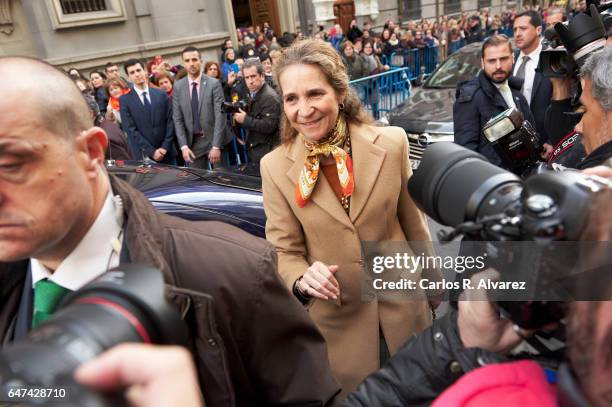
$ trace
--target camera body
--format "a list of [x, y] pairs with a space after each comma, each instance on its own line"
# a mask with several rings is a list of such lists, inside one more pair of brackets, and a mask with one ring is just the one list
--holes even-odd
[[242, 100], [238, 100], [230, 102], [225, 102], [227, 101], [222, 102], [221, 107], [221, 112], [225, 114], [231, 114], [238, 113], [240, 109], [246, 112], [247, 111], [249, 107], [249, 103], [247, 100], [241, 99]]
[[[529, 276], [537, 290], [549, 288], [548, 281], [559, 277], [560, 270], [551, 264], [562, 264], [567, 267], [575, 258], [566, 259], [563, 253], [551, 253], [552, 243], [558, 241], [578, 241], [587, 223], [594, 194], [611, 185], [599, 177], [588, 176], [576, 171], [555, 172], [544, 171], [523, 181], [517, 176], [490, 163], [480, 154], [452, 143], [436, 143], [425, 151], [420, 165], [408, 183], [409, 192], [418, 206], [438, 223], [455, 229], [449, 233], [439, 235], [440, 241], [449, 241], [462, 234], [467, 241], [480, 242], [487, 251], [487, 266], [496, 268], [505, 280], [512, 280], [521, 261], [521, 253], [506, 249], [513, 245], [499, 243], [529, 241], [535, 243], [523, 246], [543, 254], [534, 274]], [[517, 325], [529, 329], [536, 329], [563, 317], [563, 306], [557, 301], [533, 301], [500, 302], [502, 308]]]
[[594, 4], [590, 4], [589, 13], [581, 13], [575, 16], [571, 22], [557, 23], [553, 28], [545, 29], [538, 69], [544, 76], [561, 78], [566, 77], [576, 76], [580, 68], [591, 54], [600, 50], [605, 47], [606, 39], [606, 32], [612, 25], [612, 16], [605, 11], [608, 7], [612, 6], [612, 2], [607, 2], [598, 6]]
[[509, 108], [489, 120], [484, 127], [482, 132], [484, 136], [491, 144], [502, 161], [502, 165], [514, 173], [520, 175], [525, 174], [532, 170], [538, 163], [540, 154], [543, 148], [542, 144], [538, 138], [534, 128], [528, 121], [524, 120], [522, 113], [514, 108]]
[[[4, 400], [11, 389], [36, 388], [49, 388], [66, 389], [62, 400], [50, 398], [46, 401], [51, 404], [61, 401], [62, 406], [120, 406], [121, 397], [99, 395], [75, 383], [72, 378], [72, 373], [76, 367], [118, 344], [126, 342], [187, 345], [187, 328], [177, 313], [165, 300], [163, 278], [160, 271], [149, 267], [133, 264], [124, 264], [107, 272], [81, 289], [63, 299], [58, 309], [49, 320], [29, 333], [27, 339], [3, 347], [0, 353], [0, 391]], [[45, 405], [44, 400], [37, 399], [36, 405]], [[52, 393], [50, 397], [58, 396]]]

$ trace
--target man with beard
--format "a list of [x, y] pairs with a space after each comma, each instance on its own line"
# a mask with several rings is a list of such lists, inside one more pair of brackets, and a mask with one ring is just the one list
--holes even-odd
[[490, 144], [482, 135], [482, 129], [490, 119], [511, 107], [519, 110], [527, 121], [533, 125], [535, 121], [525, 98], [521, 92], [522, 81], [511, 77], [514, 59], [511, 45], [508, 38], [504, 35], [494, 35], [485, 40], [482, 47], [481, 70], [477, 76], [471, 80], [459, 84], [456, 93], [456, 99], [453, 110], [455, 141], [458, 144], [482, 154], [491, 162], [496, 165], [501, 166], [501, 159]]

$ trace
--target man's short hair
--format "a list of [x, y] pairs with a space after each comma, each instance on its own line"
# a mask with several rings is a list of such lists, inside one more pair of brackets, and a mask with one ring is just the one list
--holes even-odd
[[518, 14], [515, 18], [515, 20], [518, 18], [527, 16], [528, 17], [529, 17], [530, 24], [536, 28], [542, 26], [542, 21], [541, 17], [539, 13], [533, 10], [527, 10], [529, 11], [524, 11]]
[[[197, 52], [198, 54], [198, 56], [200, 56], [200, 52], [199, 51], [196, 47], [192, 46], [188, 46], [182, 50], [181, 55], [181, 59], [185, 53], [192, 52]], [[227, 41], [224, 43], [225, 45], [228, 40], [225, 40]]]
[[250, 58], [245, 60], [242, 69], [243, 73], [248, 68], [256, 67], [257, 69], [257, 73], [260, 75], [264, 75], [265, 72], [264, 67], [259, 58], [255, 57], [257, 58]]
[[592, 84], [592, 95], [600, 104], [604, 111], [608, 113], [612, 111], [612, 47], [605, 47], [602, 51], [596, 52], [590, 55], [581, 69], [580, 76], [590, 80]]
[[511, 54], [513, 52], [511, 43], [509, 39], [506, 35], [502, 34], [497, 34], [489, 37], [484, 40], [481, 50], [481, 58], [485, 59], [484, 58], [485, 50], [490, 47], [502, 45], [507, 44]]
[[135, 65], [140, 64], [140, 65], [143, 70], [145, 65], [138, 59], [133, 58], [128, 60], [124, 63], [124, 69], [125, 73], [129, 75], [128, 72], [128, 68]]
[[556, 14], [562, 14], [564, 22], [566, 20], [567, 16], [566, 10], [564, 8], [560, 7], [556, 7], [549, 10], [548, 15], [549, 16]]
[[108, 69], [115, 66], [118, 66], [118, 64], [114, 63], [109, 61], [109, 62], [106, 63], [105, 67], [105, 71], [108, 72]]

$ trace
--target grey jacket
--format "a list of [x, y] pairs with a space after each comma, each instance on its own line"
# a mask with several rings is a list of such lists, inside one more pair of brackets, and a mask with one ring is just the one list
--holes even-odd
[[[221, 82], [215, 79], [202, 74], [200, 84], [199, 104], [200, 122], [204, 135], [210, 145], [207, 150], [214, 146], [220, 148], [227, 143], [228, 132], [227, 131], [227, 120], [226, 115], [221, 112], [221, 105], [224, 100], [224, 96]], [[186, 76], [175, 83], [173, 94], [173, 117], [176, 134], [180, 147], [185, 146], [192, 147], [193, 141], [193, 118], [191, 108], [191, 101], [188, 77]]]

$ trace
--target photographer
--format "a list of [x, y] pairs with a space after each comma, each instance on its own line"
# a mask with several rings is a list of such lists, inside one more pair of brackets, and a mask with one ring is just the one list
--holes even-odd
[[581, 77], [582, 93], [580, 99], [582, 106], [582, 118], [575, 128], [576, 132], [580, 133], [587, 155], [577, 167], [583, 169], [605, 164], [610, 165], [609, 161], [612, 156], [612, 47], [608, 46], [603, 50], [593, 54], [587, 60], [581, 70]]
[[453, 107], [453, 117], [455, 133], [455, 142], [460, 145], [482, 154], [493, 164], [502, 166], [502, 160], [488, 140], [481, 134], [486, 123], [492, 118], [511, 107], [517, 108], [523, 115], [525, 119], [533, 125], [535, 122], [527, 101], [521, 92], [522, 81], [512, 77], [513, 57], [512, 48], [508, 37], [501, 35], [495, 35], [488, 38], [483, 42], [481, 56], [482, 69], [478, 75], [470, 81], [459, 84], [456, 93], [456, 101]]
[[265, 81], [265, 73], [264, 68], [259, 59], [247, 59], [242, 68], [243, 76], [250, 93], [250, 106], [248, 113], [241, 109], [236, 113], [233, 114], [233, 119], [249, 132], [248, 133], [246, 142], [248, 147], [249, 160], [254, 163], [259, 163], [262, 157], [269, 152], [279, 143], [278, 136], [279, 122], [281, 105], [279, 96], [276, 93]]

